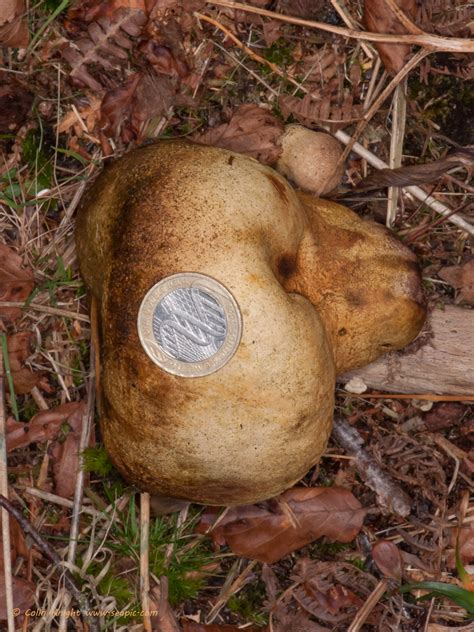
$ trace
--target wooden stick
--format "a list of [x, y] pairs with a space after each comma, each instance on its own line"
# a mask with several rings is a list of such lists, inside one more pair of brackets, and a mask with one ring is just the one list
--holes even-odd
[[350, 626], [347, 632], [358, 632], [362, 627], [370, 614], [378, 602], [387, 590], [388, 584], [387, 580], [383, 579], [377, 585], [367, 599], [365, 603], [357, 613]]
[[360, 377], [369, 388], [403, 394], [420, 399], [420, 394], [429, 394], [429, 399], [434, 399], [434, 395], [453, 396], [457, 399], [468, 401], [474, 399], [474, 366], [472, 358], [474, 357], [474, 310], [447, 305], [442, 309], [434, 309], [429, 316], [425, 329], [415, 342], [404, 350], [387, 355], [367, 366], [353, 371], [340, 377], [339, 381], [344, 384], [354, 377]]
[[140, 495], [140, 585], [141, 605], [143, 613], [143, 627], [145, 632], [152, 632], [152, 627], [150, 615], [150, 607], [149, 596], [150, 588], [149, 565], [149, 537], [150, 515], [150, 494], [143, 491]]

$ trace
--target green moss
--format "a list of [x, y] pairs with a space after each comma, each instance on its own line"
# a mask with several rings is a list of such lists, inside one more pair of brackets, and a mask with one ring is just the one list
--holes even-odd
[[474, 93], [469, 83], [453, 76], [445, 75], [431, 74], [429, 84], [425, 85], [419, 81], [415, 72], [410, 75], [408, 94], [410, 98], [417, 103], [421, 116], [422, 121], [434, 121], [439, 127], [442, 134], [463, 145], [470, 143], [474, 137]]
[[314, 559], [320, 559], [326, 557], [333, 557], [343, 552], [347, 551], [351, 549], [351, 544], [335, 542], [330, 542], [324, 538], [313, 543], [309, 547], [310, 553], [310, 557]]
[[108, 477], [113, 472], [114, 467], [104, 447], [102, 445], [85, 449], [82, 454], [83, 458], [83, 469], [87, 472], [92, 472], [102, 477]]
[[262, 582], [257, 582], [248, 585], [237, 594], [230, 597], [227, 606], [231, 612], [238, 615], [247, 622], [251, 622], [257, 625], [265, 625], [269, 622], [267, 615], [261, 611], [263, 603], [266, 597], [265, 588]]

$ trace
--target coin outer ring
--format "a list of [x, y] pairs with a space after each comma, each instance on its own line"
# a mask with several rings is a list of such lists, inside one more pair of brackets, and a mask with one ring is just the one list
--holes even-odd
[[[202, 377], [216, 372], [224, 366], [234, 355], [239, 345], [242, 334], [242, 316], [237, 302], [229, 290], [212, 277], [198, 273], [179, 273], [165, 278], [156, 284], [147, 292], [140, 306], [137, 321], [139, 338], [145, 352], [154, 363], [167, 372], [182, 377]], [[228, 333], [226, 338], [216, 353], [208, 359], [197, 362], [184, 362], [171, 357], [163, 351], [154, 336], [152, 325], [154, 310], [161, 300], [172, 291], [183, 288], [197, 288], [207, 292], [218, 300], [222, 306], [227, 320]]]

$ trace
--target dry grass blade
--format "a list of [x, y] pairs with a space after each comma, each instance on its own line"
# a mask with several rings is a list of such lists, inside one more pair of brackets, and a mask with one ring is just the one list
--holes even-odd
[[[10, 524], [8, 511], [3, 507], [1, 512], [2, 524], [2, 534], [3, 556], [4, 575], [7, 613], [8, 632], [15, 632], [15, 625], [13, 613], [13, 604], [12, 571], [10, 545]], [[0, 346], [0, 494], [8, 499], [8, 475], [6, 445], [6, 425], [5, 402], [4, 367], [2, 346]]]
[[[396, 89], [393, 98], [393, 107], [389, 165], [391, 169], [400, 168], [402, 164], [403, 148], [403, 144], [405, 136], [406, 124], [406, 78]], [[396, 218], [399, 191], [398, 188], [394, 187], [389, 187], [388, 194], [386, 222], [387, 227], [391, 228]]]
[[[79, 533], [79, 524], [83, 498], [85, 471], [83, 465], [83, 452], [88, 446], [93, 424], [95, 405], [95, 352], [94, 347], [91, 343], [90, 354], [90, 372], [88, 392], [88, 401], [87, 408], [84, 415], [79, 446], [79, 465], [77, 473], [70, 530], [67, 562], [72, 566], [75, 562]], [[67, 621], [65, 614], [67, 607], [67, 603], [61, 615], [59, 629], [66, 629]]]

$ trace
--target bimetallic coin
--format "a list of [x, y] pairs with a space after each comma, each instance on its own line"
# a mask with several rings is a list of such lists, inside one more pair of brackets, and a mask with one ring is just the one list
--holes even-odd
[[219, 282], [208, 276], [196, 273], [182, 273], [165, 278], [150, 289], [142, 301], [138, 316], [138, 332], [142, 346], [153, 362], [169, 373], [184, 377], [198, 377], [208, 375], [220, 369], [230, 360], [236, 351], [240, 342], [242, 331], [242, 319], [238, 305], [231, 293]]

